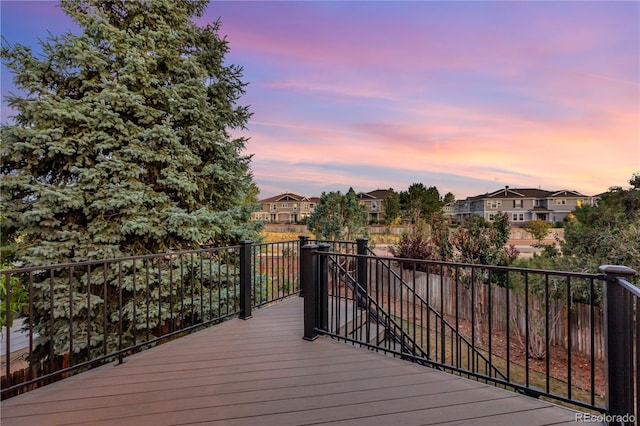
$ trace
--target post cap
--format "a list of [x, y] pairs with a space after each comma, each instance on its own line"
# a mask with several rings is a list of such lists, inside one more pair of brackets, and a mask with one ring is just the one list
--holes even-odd
[[633, 276], [637, 275], [637, 272], [629, 267], [617, 265], [601, 265], [599, 268], [599, 272], [603, 273], [607, 275], [620, 276]]

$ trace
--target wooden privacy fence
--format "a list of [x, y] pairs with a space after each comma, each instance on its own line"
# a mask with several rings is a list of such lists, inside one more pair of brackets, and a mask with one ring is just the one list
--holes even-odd
[[[475, 306], [473, 306], [471, 285], [458, 281], [456, 290], [456, 281], [450, 276], [442, 276], [438, 273], [431, 273], [395, 268], [396, 273], [435, 309], [450, 317], [455, 317], [457, 311], [459, 320], [471, 322], [473, 311], [476, 315], [475, 321], [477, 326], [488, 327], [487, 321], [491, 317], [491, 326], [493, 331], [507, 332], [507, 321], [510, 333], [516, 335], [524, 342], [526, 333], [526, 316], [529, 315], [529, 346], [534, 352], [543, 350], [546, 329], [548, 322], [549, 344], [568, 349], [568, 336], [571, 335], [571, 350], [591, 356], [591, 336], [593, 332], [595, 357], [599, 360], [604, 360], [604, 325], [602, 308], [598, 306], [593, 307], [593, 324], [591, 324], [591, 306], [587, 304], [572, 302], [570, 316], [568, 314], [566, 297], [560, 298], [549, 298], [548, 309], [548, 320], [545, 310], [545, 294], [529, 292], [527, 311], [524, 288], [510, 289], [493, 285], [489, 291], [488, 284], [476, 282], [474, 286]], [[394, 280], [390, 280], [394, 283], [390, 291], [401, 292], [401, 285]], [[387, 274], [381, 273], [382, 280], [390, 287]], [[508, 319], [507, 316], [507, 295], [509, 299]]]

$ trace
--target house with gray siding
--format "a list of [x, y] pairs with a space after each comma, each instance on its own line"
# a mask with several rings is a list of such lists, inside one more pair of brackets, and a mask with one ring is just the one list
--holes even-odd
[[593, 205], [594, 198], [572, 190], [557, 190], [553, 191], [540, 189], [526, 188], [511, 188], [507, 187], [493, 192], [475, 196], [455, 202], [453, 217], [458, 221], [463, 221], [471, 215], [478, 215], [489, 221], [493, 220], [496, 215], [506, 213], [512, 225], [524, 224], [532, 220], [540, 219], [552, 223], [561, 221], [570, 215], [573, 210], [582, 205]]

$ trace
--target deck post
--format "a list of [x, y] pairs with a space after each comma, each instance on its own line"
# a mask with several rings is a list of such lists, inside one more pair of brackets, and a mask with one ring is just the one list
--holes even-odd
[[[318, 322], [318, 328], [328, 331], [328, 257], [325, 255], [316, 255], [317, 261], [318, 278], [317, 289]], [[318, 252], [328, 252], [331, 246], [326, 243], [322, 243], [318, 245]]]
[[248, 319], [252, 317], [251, 292], [251, 257], [252, 241], [248, 240], [240, 241], [240, 318], [244, 320]]
[[367, 260], [365, 256], [369, 253], [367, 253], [368, 238], [357, 238], [357, 252], [358, 256], [357, 261], [357, 279], [358, 289], [357, 294], [358, 306], [362, 308], [366, 306], [367, 295], [368, 291]]
[[634, 319], [632, 295], [617, 282], [619, 278], [631, 281], [636, 272], [632, 269], [626, 267], [610, 265], [604, 265], [599, 268], [600, 272], [605, 274], [605, 282], [603, 295], [604, 301], [605, 360], [605, 376], [607, 380], [607, 400], [608, 414], [616, 416], [634, 415], [634, 380], [635, 376], [633, 365], [633, 329]]
[[310, 341], [315, 340], [318, 336], [315, 330], [317, 323], [317, 313], [316, 286], [317, 274], [315, 256], [314, 252], [318, 249], [318, 245], [309, 244], [302, 247], [301, 260], [301, 287], [304, 293], [304, 339]]
[[[298, 292], [299, 297], [304, 297], [304, 291], [302, 283], [302, 259], [301, 255], [299, 257], [298, 272], [299, 294]], [[302, 252], [302, 248], [307, 245], [309, 240], [309, 236], [303, 235], [299, 235], [299, 243], [298, 252], [300, 255]]]

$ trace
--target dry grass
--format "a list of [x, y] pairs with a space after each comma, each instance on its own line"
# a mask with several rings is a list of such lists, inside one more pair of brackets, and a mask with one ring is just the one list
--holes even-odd
[[[312, 233], [307, 231], [303, 232], [278, 232], [264, 231], [260, 234], [264, 242], [268, 243], [270, 242], [297, 241], [301, 235], [306, 235], [313, 239], [315, 237]], [[384, 234], [377, 234], [369, 236], [370, 245], [381, 245], [397, 244], [401, 237], [400, 235]]]
[[314, 237], [311, 233], [307, 232], [300, 233], [298, 232], [271, 232], [265, 231], [261, 233], [261, 237], [263, 238], [263, 242], [268, 243], [272, 242], [293, 241], [298, 241], [300, 235], [306, 235], [312, 238]]
[[369, 236], [370, 244], [381, 245], [383, 244], [386, 245], [398, 244], [402, 235], [384, 234], [376, 234]]

